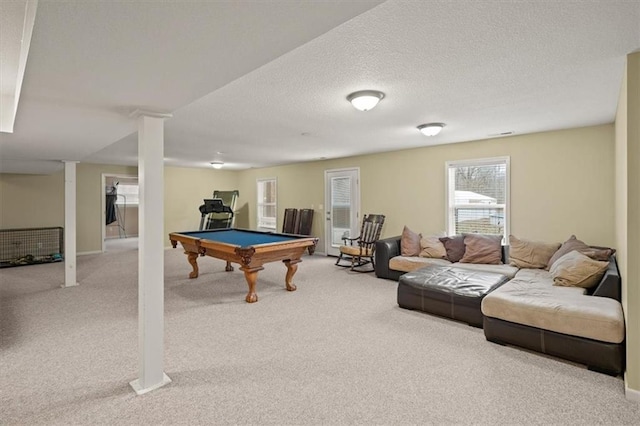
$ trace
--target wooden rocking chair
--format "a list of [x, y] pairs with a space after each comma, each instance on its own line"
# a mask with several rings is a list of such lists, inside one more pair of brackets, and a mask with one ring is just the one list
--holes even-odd
[[[375, 214], [364, 215], [361, 231], [359, 236], [355, 238], [343, 238], [344, 245], [340, 246], [340, 254], [336, 262], [336, 266], [348, 267], [352, 270], [358, 272], [373, 272], [375, 267], [374, 257], [375, 251], [375, 243], [380, 237], [385, 218], [385, 215]], [[372, 264], [371, 269], [356, 269], [368, 264]], [[349, 262], [347, 265], [340, 262]]]

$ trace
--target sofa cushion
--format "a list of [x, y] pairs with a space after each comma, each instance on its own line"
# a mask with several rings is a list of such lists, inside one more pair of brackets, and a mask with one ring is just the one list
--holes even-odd
[[464, 239], [464, 235], [456, 235], [458, 236], [446, 237], [440, 237], [439, 239], [443, 244], [445, 248], [447, 255], [447, 259], [451, 262], [459, 262], [464, 255], [465, 250]]
[[609, 259], [609, 257], [615, 253], [614, 249], [603, 247], [593, 247], [586, 244], [582, 241], [577, 239], [575, 235], [572, 235], [568, 240], [564, 242], [558, 250], [553, 255], [549, 261], [547, 268], [548, 269], [562, 256], [572, 251], [576, 250], [596, 260], [605, 261]]
[[560, 247], [561, 243], [547, 243], [522, 239], [509, 235], [509, 264], [521, 268], [546, 268], [552, 256]]
[[[474, 298], [479, 299], [483, 297], [494, 289], [506, 282], [508, 278], [500, 274], [476, 271], [459, 268], [455, 265], [448, 266], [429, 266], [405, 274], [400, 278], [399, 282], [409, 286], [423, 290], [427, 290], [436, 294], [447, 295], [451, 294], [468, 298]], [[446, 297], [443, 299], [449, 301], [451, 298]]]
[[420, 241], [421, 250], [418, 256], [430, 258], [447, 259], [447, 253], [444, 244], [440, 240], [438, 236], [428, 236], [426, 237], [422, 237]]
[[569, 286], [587, 288], [594, 287], [601, 279], [610, 264], [606, 262], [594, 260], [583, 254], [577, 251], [572, 251], [564, 255], [554, 262], [549, 271], [554, 281], [554, 285], [561, 286]]
[[458, 268], [463, 269], [471, 270], [481, 272], [486, 272], [495, 273], [507, 276], [510, 279], [514, 277], [519, 270], [518, 268], [510, 265], [500, 264], [486, 264], [464, 263], [459, 262], [451, 265]]
[[502, 235], [469, 234], [464, 234], [464, 242], [465, 250], [463, 256], [459, 262], [462, 263], [487, 264], [501, 264], [502, 250]]
[[537, 269], [522, 269], [517, 273], [515, 278], [488, 294], [482, 301], [482, 313], [486, 316], [564, 334], [617, 344], [624, 340], [624, 321], [621, 304], [614, 299], [586, 295], [586, 289], [578, 287], [559, 287], [553, 285], [553, 279], [549, 271]]
[[420, 243], [421, 235], [414, 232], [405, 225], [403, 231], [401, 235], [401, 256], [419, 256], [421, 249]]
[[395, 256], [389, 260], [389, 269], [398, 271], [407, 272], [413, 271], [417, 269], [422, 268], [429, 265], [449, 265], [452, 263], [445, 259], [426, 258], [417, 256], [413, 257], [401, 256]]

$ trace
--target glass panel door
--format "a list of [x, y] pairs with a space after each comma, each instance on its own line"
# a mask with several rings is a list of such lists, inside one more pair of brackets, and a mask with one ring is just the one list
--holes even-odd
[[326, 253], [330, 255], [339, 256], [339, 246], [344, 244], [343, 238], [354, 238], [358, 236], [359, 230], [359, 202], [358, 169], [350, 169], [348, 170], [326, 171], [326, 196], [327, 218]]

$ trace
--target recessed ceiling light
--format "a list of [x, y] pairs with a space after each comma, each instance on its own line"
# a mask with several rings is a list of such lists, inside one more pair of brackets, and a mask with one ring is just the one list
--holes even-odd
[[224, 166], [224, 162], [220, 161], [214, 161], [210, 163], [214, 169], [220, 169]]
[[444, 123], [426, 123], [428, 124], [423, 124], [416, 127], [420, 130], [420, 132], [426, 136], [434, 136], [440, 133], [440, 132], [445, 125]]
[[506, 132], [502, 132], [490, 134], [487, 136], [493, 137], [497, 137], [510, 135], [514, 134], [514, 131], [504, 131]]

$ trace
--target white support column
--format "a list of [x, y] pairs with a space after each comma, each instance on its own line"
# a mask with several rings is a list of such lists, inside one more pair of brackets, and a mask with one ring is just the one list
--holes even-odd
[[76, 260], [77, 255], [76, 248], [76, 167], [77, 161], [64, 161], [64, 177], [65, 205], [64, 212], [65, 216], [64, 223], [64, 255], [65, 277], [64, 283], [61, 287], [69, 287], [78, 285], [76, 274]]
[[147, 112], [137, 110], [131, 116], [138, 118], [138, 168], [139, 190], [139, 277], [138, 281], [139, 351], [139, 378], [129, 383], [139, 396], [171, 382], [170, 378], [163, 372], [164, 344], [164, 194], [163, 162], [164, 140], [163, 128], [164, 119], [172, 115]]

